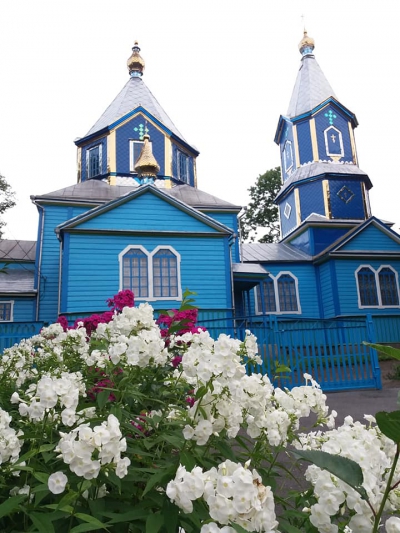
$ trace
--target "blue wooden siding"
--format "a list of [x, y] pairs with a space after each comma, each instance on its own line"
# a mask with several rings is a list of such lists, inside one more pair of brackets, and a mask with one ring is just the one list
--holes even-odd
[[300, 162], [301, 165], [313, 161], [313, 156], [311, 138], [310, 128], [309, 121], [308, 120], [301, 122], [297, 123], [297, 133]]
[[237, 236], [235, 240], [234, 245], [232, 251], [232, 262], [240, 262], [240, 251], [239, 238], [238, 223], [237, 213], [212, 212], [207, 210], [205, 214], [232, 229]]
[[121, 126], [116, 128], [116, 169], [118, 175], [127, 176], [137, 176], [130, 169], [130, 140], [141, 140], [141, 132], [147, 124], [148, 134], [149, 132], [153, 153], [160, 167], [159, 175], [163, 176], [165, 173], [165, 135], [149, 121], [147, 117], [139, 114]]
[[[326, 151], [324, 131], [331, 126], [340, 131], [342, 135], [344, 155], [339, 161], [353, 162], [353, 157], [351, 147], [351, 143], [348, 124], [348, 119], [346, 119], [336, 106], [331, 105], [325, 107], [315, 115], [315, 119], [317, 138], [319, 157], [323, 160], [331, 160]], [[325, 116], [330, 114], [331, 119], [327, 116]], [[340, 142], [337, 138], [335, 142]]]
[[312, 238], [311, 229], [309, 228], [303, 232], [295, 238], [289, 241], [288, 243], [293, 246], [310, 255], [312, 255]]
[[78, 225], [78, 228], [85, 229], [115, 229], [156, 231], [160, 230], [169, 231], [182, 231], [186, 232], [195, 231], [202, 231], [212, 233], [217, 233], [217, 230], [209, 226], [203, 222], [184, 212], [160, 198], [156, 196], [151, 192], [148, 192], [125, 202], [117, 207], [99, 215]]
[[332, 273], [329, 261], [319, 266], [319, 271], [320, 285], [323, 315], [321, 318], [330, 318], [335, 316], [335, 312], [334, 295], [333, 293], [334, 287], [332, 283]]
[[366, 216], [364, 206], [363, 189], [361, 185], [361, 180], [344, 180], [340, 179], [336, 180], [331, 179], [329, 183], [330, 195], [330, 203], [332, 214], [332, 218], [341, 219], [359, 219], [363, 220]]
[[384, 259], [380, 260], [371, 260], [367, 258], [364, 260], [335, 260], [338, 285], [338, 296], [340, 303], [340, 310], [342, 315], [361, 314], [365, 314], [368, 312], [374, 315], [383, 315], [389, 313], [395, 315], [400, 314], [400, 309], [387, 309], [369, 308], [359, 309], [358, 304], [358, 296], [355, 272], [360, 265], [367, 264], [376, 270], [378, 270], [380, 266], [390, 264], [397, 272], [400, 276], [400, 261], [391, 259], [389, 262]]
[[35, 314], [36, 298], [35, 296], [29, 297], [20, 297], [13, 295], [9, 297], [7, 296], [1, 296], [0, 301], [14, 301], [13, 312], [13, 322], [29, 322], [35, 320]]
[[[159, 236], [119, 236], [70, 234], [69, 246], [69, 268], [64, 270], [62, 313], [75, 313], [102, 310], [106, 309], [105, 300], [119, 291], [119, 265], [118, 254], [129, 245], [140, 245], [150, 252], [160, 245], [172, 246], [181, 256], [181, 282], [182, 290], [189, 289], [197, 293], [196, 302], [201, 308], [216, 309], [231, 308], [230, 293], [227, 289], [230, 282], [229, 270], [227, 265], [226, 246], [227, 237], [216, 238], [198, 237], [170, 237], [166, 239]], [[154, 307], [166, 309], [180, 306], [178, 301], [151, 302]]]
[[86, 207], [79, 207], [57, 206], [45, 206], [45, 218], [43, 238], [43, 242], [42, 261], [40, 267], [40, 288], [39, 301], [40, 305], [39, 320], [53, 322], [57, 317], [58, 298], [59, 282], [59, 259], [60, 243], [55, 234], [54, 228], [61, 223], [88, 210]]
[[104, 138], [97, 139], [86, 145], [82, 147], [81, 164], [81, 181], [85, 181], [89, 178], [87, 174], [86, 159], [86, 155], [88, 150], [96, 146], [102, 145], [102, 152], [101, 171], [100, 175], [104, 175], [107, 174], [107, 137], [102, 137]]
[[316, 213], [325, 216], [325, 209], [323, 192], [321, 179], [310, 183], [306, 183], [299, 186], [300, 205], [301, 221], [305, 220], [307, 217], [313, 213]]
[[393, 239], [379, 228], [371, 224], [364, 229], [341, 248], [339, 250], [359, 250], [380, 251], [400, 251], [400, 244]]
[[6, 272], [7, 270], [11, 270], [15, 269], [18, 270], [24, 269], [23, 270], [35, 271], [35, 266], [34, 262], [20, 261], [10, 262], [4, 261], [0, 261], [0, 269], [6, 267]]

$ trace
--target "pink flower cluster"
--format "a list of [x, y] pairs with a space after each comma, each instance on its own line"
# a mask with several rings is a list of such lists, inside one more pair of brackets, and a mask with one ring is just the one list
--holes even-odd
[[128, 290], [124, 290], [119, 292], [111, 298], [107, 299], [107, 305], [112, 308], [112, 309], [101, 314], [94, 314], [88, 317], [77, 319], [72, 327], [69, 327], [67, 318], [64, 316], [58, 316], [57, 322], [63, 327], [64, 331], [71, 329], [76, 329], [80, 323], [83, 323], [87, 333], [88, 337], [90, 337], [100, 323], [109, 323], [112, 319], [114, 315], [114, 312], [120, 313], [124, 307], [134, 307], [134, 295], [132, 291]]
[[124, 307], [134, 307], [134, 293], [130, 290], [122, 290], [115, 295], [111, 298], [107, 299], [107, 304], [111, 309], [113, 311], [121, 312]]
[[164, 338], [169, 336], [169, 328], [173, 325], [181, 323], [181, 327], [178, 332], [173, 332], [177, 335], [182, 335], [189, 332], [192, 333], [197, 333], [199, 329], [206, 332], [206, 328], [198, 326], [196, 324], [198, 317], [198, 308], [191, 309], [182, 311], [179, 311], [173, 308], [172, 312], [175, 313], [171, 316], [162, 314], [158, 317], [157, 323], [161, 328], [161, 334]]

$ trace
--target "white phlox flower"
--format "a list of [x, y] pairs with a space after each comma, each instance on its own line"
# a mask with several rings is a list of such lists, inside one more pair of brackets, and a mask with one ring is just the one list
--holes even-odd
[[14, 463], [18, 460], [22, 445], [22, 440], [18, 438], [23, 434], [21, 431], [16, 432], [10, 425], [12, 418], [6, 411], [0, 408], [0, 464], [8, 462]]
[[[128, 467], [130, 463], [129, 457], [121, 458], [121, 453], [127, 450], [126, 439], [122, 437], [118, 420], [115, 416], [110, 414], [107, 420], [103, 422], [100, 426], [96, 426], [92, 429], [88, 424], [82, 424], [77, 428], [73, 429], [70, 433], [64, 433], [60, 432], [61, 438], [58, 444], [56, 451], [60, 452], [64, 462], [69, 465], [71, 471], [78, 475], [87, 479], [97, 478], [102, 465], [112, 465], [118, 477], [122, 478], [126, 476]], [[95, 454], [97, 458], [92, 457]]]
[[[366, 416], [368, 426], [355, 421], [350, 417], [346, 417], [343, 425], [335, 429], [324, 432], [312, 433], [308, 435], [301, 435], [296, 447], [306, 449], [318, 449], [335, 455], [339, 455], [351, 459], [359, 464], [363, 473], [363, 486], [367, 493], [369, 501], [376, 513], [379, 508], [384, 495], [391, 466], [395, 455], [396, 447], [395, 443], [383, 435], [376, 426], [371, 425], [374, 421], [373, 417]], [[311, 507], [311, 523], [321, 531], [335, 526], [331, 519], [341, 511], [349, 509], [354, 512], [348, 525], [353, 532], [372, 532], [373, 516], [372, 511], [368, 504], [361, 498], [360, 494], [345, 483], [328, 472], [320, 469], [314, 465], [307, 467], [306, 478], [312, 483], [318, 503]], [[400, 511], [400, 498], [395, 489], [389, 494], [389, 498], [386, 504], [386, 511], [391, 512]], [[397, 465], [392, 484], [394, 485], [400, 481], [400, 467]], [[396, 528], [397, 522], [393, 521], [388, 524]]]
[[68, 479], [66, 475], [62, 472], [56, 472], [52, 474], [51, 474], [48, 479], [48, 487], [50, 491], [54, 494], [61, 494], [65, 489]]
[[[232, 461], [227, 460], [218, 467], [205, 472], [197, 466], [189, 473], [182, 465], [178, 468], [175, 479], [168, 484], [166, 492], [169, 498], [186, 513], [193, 512], [193, 501], [203, 497], [208, 506], [210, 517], [216, 522], [203, 525], [201, 531], [205, 533], [221, 532], [226, 533], [233, 531], [229, 524], [236, 523], [248, 531], [275, 532], [278, 524], [276, 520], [273, 495], [271, 489], [263, 485], [257, 472]], [[220, 525], [227, 526], [220, 529]]]

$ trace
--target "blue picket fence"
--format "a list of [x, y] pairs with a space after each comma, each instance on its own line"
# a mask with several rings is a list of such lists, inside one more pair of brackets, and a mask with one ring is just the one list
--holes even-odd
[[39, 333], [44, 324], [43, 322], [10, 322], [8, 323], [4, 322], [0, 324], [0, 354], [2, 354], [5, 349], [11, 347], [15, 344], [19, 343], [21, 340], [29, 338], [38, 333]]
[[[236, 338], [244, 339], [246, 329], [250, 329], [257, 338], [259, 353], [262, 359], [262, 364], [249, 368], [249, 372], [256, 372], [269, 375], [276, 385], [289, 388], [304, 384], [304, 373], [310, 374], [321, 386], [324, 391], [334, 391], [373, 388], [380, 389], [382, 386], [377, 354], [375, 350], [364, 344], [364, 341], [375, 342], [373, 323], [370, 317], [357, 319], [310, 320], [304, 319], [287, 319], [269, 315], [261, 323], [258, 316], [250, 321], [248, 317], [244, 320], [236, 319], [235, 323], [225, 323], [221, 329], [218, 319], [201, 322], [214, 338], [223, 333], [227, 333]], [[280, 366], [288, 367], [289, 371], [277, 373], [276, 369]]]

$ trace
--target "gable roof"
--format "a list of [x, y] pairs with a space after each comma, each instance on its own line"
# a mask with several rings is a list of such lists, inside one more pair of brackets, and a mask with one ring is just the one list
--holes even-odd
[[146, 85], [143, 81], [141, 77], [130, 77], [124, 87], [88, 132], [85, 136], [85, 138], [98, 132], [110, 126], [130, 112], [141, 106], [145, 109], [165, 126], [180, 139], [185, 140], [182, 135]]
[[[343, 236], [329, 246], [314, 258], [316, 260], [330, 256], [364, 256], [368, 257], [377, 256], [396, 256], [400, 258], [400, 236], [390, 228], [383, 222], [375, 217], [370, 218], [351, 229]], [[386, 236], [393, 244], [393, 246], [387, 246], [383, 248], [375, 248], [371, 242], [370, 236], [365, 235], [367, 243], [367, 247], [358, 239], [363, 233], [368, 232], [368, 228], [373, 226]], [[359, 244], [361, 248], [345, 246], [352, 242], [358, 246]], [[382, 239], [379, 243], [384, 242]]]
[[118, 198], [112, 200], [99, 206], [94, 208], [89, 211], [64, 222], [58, 226], [55, 230], [58, 235], [64, 230], [73, 228], [85, 222], [111, 210], [144, 194], [149, 193], [153, 194], [179, 209], [221, 233], [230, 234], [235, 233], [232, 229], [228, 227], [178, 199], [173, 197], [167, 193], [167, 189], [160, 189], [151, 184], [147, 184], [136, 188], [132, 191]]
[[0, 239], [0, 260], [4, 262], [11, 261], [35, 261], [36, 253], [36, 241], [18, 240], [14, 240]]
[[[106, 181], [92, 179], [42, 195], [35, 196], [31, 196], [31, 200], [35, 202], [48, 201], [56, 202], [83, 203], [99, 205], [122, 197], [134, 191], [138, 191], [142, 186], [109, 185]], [[188, 205], [197, 209], [214, 210], [226, 210], [239, 211], [242, 207], [230, 203], [217, 197], [186, 184], [180, 184], [170, 189], [164, 188], [160, 190], [174, 198]]]

